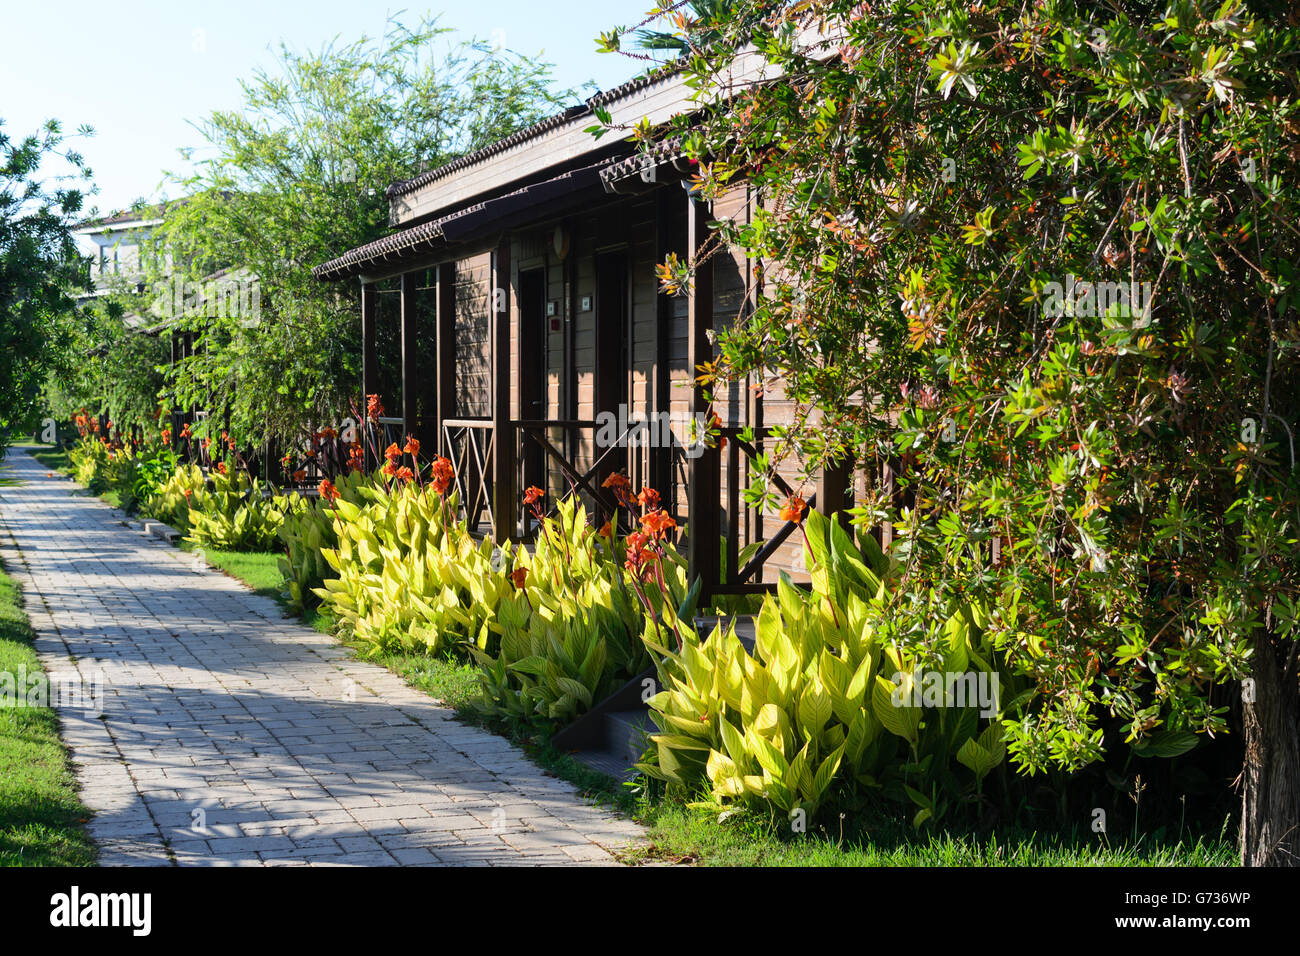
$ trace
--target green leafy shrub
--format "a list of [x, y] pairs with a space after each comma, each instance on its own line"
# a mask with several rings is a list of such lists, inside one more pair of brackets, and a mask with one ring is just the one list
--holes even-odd
[[440, 495], [435, 486], [447, 487], [449, 471], [426, 486], [414, 477], [401, 481], [353, 477], [331, 491], [329, 499], [290, 516], [283, 528], [291, 601], [318, 575], [321, 583], [310, 590], [353, 636], [375, 652], [397, 649], [435, 654], [449, 652], [474, 659], [481, 669], [479, 711], [489, 716], [535, 723], [566, 723], [651, 663], [640, 634], [648, 613], [657, 627], [677, 627], [677, 614], [694, 605], [686, 585], [685, 560], [669, 546], [651, 550], [646, 537], [635, 546], [604, 536], [589, 526], [585, 509], [576, 501], [560, 501], [554, 518], [538, 516], [540, 531], [532, 551], [476, 539], [457, 516], [456, 495]]
[[[329, 502], [318, 499], [307, 499], [291, 493], [291, 505], [279, 530], [280, 541], [285, 546], [285, 555], [281, 557], [279, 564], [286, 583], [286, 600], [291, 611], [301, 615], [321, 601], [317, 593], [332, 570], [323, 552], [338, 549], [338, 538], [334, 528], [335, 512]], [[339, 477], [334, 484], [342, 500], [356, 505], [361, 501], [361, 488], [370, 478], [358, 471]]]
[[313, 591], [352, 632], [376, 653], [396, 648], [434, 653], [470, 643], [486, 648], [490, 634], [499, 630], [495, 620], [496, 605], [512, 586], [502, 570], [511, 560], [509, 548], [498, 549], [489, 541], [477, 542], [455, 518], [456, 495], [440, 496], [433, 488], [413, 482], [395, 482], [391, 487], [379, 480], [358, 486], [356, 503], [340, 497], [330, 505], [336, 548], [322, 548], [320, 553], [334, 575]]
[[915, 807], [914, 824], [940, 819], [955, 801], [975, 799], [983, 780], [1005, 758], [1001, 723], [989, 719], [981, 730], [979, 700], [929, 701], [913, 694], [922, 673], [968, 674], [994, 688], [1007, 688], [976, 606], [960, 605], [933, 619], [924, 655], [904, 656], [893, 639], [890, 621], [879, 613], [895, 573], [888, 559], [868, 536], [858, 545], [838, 521], [810, 513], [807, 520], [806, 552], [812, 580], [811, 593], [800, 591], [783, 575], [777, 595], [762, 602], [753, 655], [747, 652], [733, 630], [719, 628], [702, 640], [688, 630], [676, 652], [646, 634], [646, 642], [660, 658], [659, 672], [663, 689], [649, 702], [659, 733], [652, 736], [651, 757], [638, 766], [649, 775], [691, 790], [705, 788], [718, 806], [745, 805], [812, 817], [837, 787], [841, 799], [851, 801], [873, 796]]
[[280, 526], [292, 505], [287, 496], [264, 492], [263, 483], [251, 478], [243, 469], [219, 469], [209, 473], [207, 485], [193, 489], [189, 499], [189, 530], [187, 540], [199, 546], [238, 551], [267, 551], [277, 543]]
[[[500, 640], [469, 649], [480, 666], [481, 697], [474, 706], [488, 716], [531, 722], [568, 723], [651, 663], [639, 637], [645, 614], [619, 563], [616, 548], [587, 524], [585, 509], [574, 499], [559, 501], [556, 518], [543, 518], [533, 552], [520, 551], [508, 576], [513, 588], [496, 608]], [[684, 563], [679, 557], [663, 577], [679, 602], [686, 600]]]
[[190, 504], [193, 494], [205, 489], [206, 479], [201, 468], [193, 464], [183, 464], [177, 466], [170, 475], [145, 501], [141, 509], [143, 514], [158, 519], [184, 535], [190, 532]]
[[90, 434], [83, 438], [68, 450], [74, 478], [94, 494], [99, 495], [115, 491], [120, 497], [123, 507], [129, 508], [134, 499], [134, 490], [138, 458], [129, 447], [120, 447], [113, 443], [108, 443]]
[[145, 450], [136, 461], [132, 491], [135, 501], [140, 503], [142, 508], [147, 506], [176, 472], [180, 465], [179, 455], [165, 444]]

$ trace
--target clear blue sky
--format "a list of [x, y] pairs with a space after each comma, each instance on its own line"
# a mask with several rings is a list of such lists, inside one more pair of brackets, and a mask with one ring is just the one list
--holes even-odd
[[281, 39], [297, 50], [314, 50], [336, 37], [342, 41], [382, 35], [388, 15], [406, 11], [401, 20], [413, 24], [421, 13], [442, 14], [440, 24], [529, 56], [540, 53], [555, 65], [558, 85], [576, 87], [591, 79], [601, 88], [614, 86], [639, 72], [642, 64], [620, 55], [596, 53], [594, 39], [600, 31], [641, 21], [651, 0], [487, 0], [453, 5], [381, 5], [362, 0], [224, 0], [220, 2], [113, 0], [10, 0], [0, 15], [0, 113], [6, 133], [15, 140], [32, 132], [47, 118], [59, 118], [69, 131], [84, 123], [95, 127], [96, 136], [77, 143], [93, 170], [100, 192], [91, 201], [102, 213], [125, 207], [138, 198], [153, 200], [164, 197], [163, 171], [185, 168], [177, 149], [201, 144], [191, 124], [216, 109], [236, 108], [241, 103], [238, 79], [250, 77], [256, 66], [274, 66], [273, 49]]

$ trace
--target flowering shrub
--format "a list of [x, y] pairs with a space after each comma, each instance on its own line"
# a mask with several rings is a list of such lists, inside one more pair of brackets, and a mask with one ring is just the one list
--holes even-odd
[[[972, 594], [1001, 612], [1006, 657], [1038, 693], [1033, 707], [1008, 733], [1009, 760], [1034, 774], [1094, 767], [1122, 744], [1159, 749], [1241, 733], [1242, 863], [1276, 865], [1300, 861], [1300, 563], [1295, 426], [1300, 417], [1300, 269], [1300, 118], [1292, 5], [1195, 0], [1166, 3], [872, 3], [826, 0], [781, 4], [742, 0], [718, 5], [705, 30], [682, 17], [683, 40], [706, 46], [681, 61], [697, 105], [663, 127], [625, 130], [642, 139], [676, 139], [698, 167], [691, 190], [710, 200], [741, 184], [765, 198], [752, 217], [723, 218], [708, 246], [662, 263], [668, 289], [684, 287], [718, 243], [769, 267], [756, 308], [718, 335], [716, 358], [698, 381], [715, 395], [748, 379], [779, 380], [796, 411], [773, 438], [815, 468], [865, 449], [879, 460], [900, 459], [899, 488], [874, 494], [867, 507], [906, 541], [908, 578], [891, 613], [914, 620], [899, 640], [921, 636], [936, 607]], [[785, 80], [736, 88], [731, 64], [756, 47]], [[814, 22], [830, 44], [795, 41]]]
[[[663, 609], [663, 597], [644, 606], [632, 573], [619, 565], [617, 546], [590, 526], [581, 503], [571, 499], [558, 502], [556, 518], [545, 517], [540, 510], [541, 491], [534, 488], [525, 493], [525, 501], [538, 519], [538, 537], [531, 553], [521, 549], [508, 576], [511, 585], [497, 608], [499, 640], [470, 651], [480, 665], [482, 696], [475, 704], [481, 712], [496, 717], [533, 722], [567, 723], [651, 664], [639, 637], [647, 605], [658, 615]], [[659, 575], [679, 601], [686, 599], [685, 565], [678, 559]], [[643, 567], [641, 556], [627, 559]]]
[[470, 643], [485, 647], [495, 624], [495, 607], [510, 585], [504, 573], [491, 573], [495, 563], [502, 566], [510, 561], [508, 549], [495, 553], [491, 541], [476, 542], [455, 519], [456, 496], [441, 496], [430, 486], [411, 481], [370, 480], [356, 488], [356, 501], [349, 500], [332, 485], [321, 497], [328, 500], [337, 547], [320, 550], [333, 575], [313, 590], [325, 607], [343, 621], [356, 638], [370, 645], [374, 652], [397, 648], [435, 653]]
[[321, 496], [314, 501], [295, 494], [289, 496], [292, 503], [279, 530], [280, 541], [285, 546], [285, 555], [280, 558], [279, 565], [286, 583], [286, 597], [290, 610], [299, 615], [318, 604], [320, 599], [316, 593], [331, 570], [323, 551], [338, 548], [338, 538], [334, 528], [334, 512], [332, 502], [341, 498], [354, 504], [361, 502], [361, 488], [369, 479], [359, 471], [338, 478], [337, 483], [327, 480], [321, 482]]
[[69, 459], [75, 479], [96, 495], [114, 491], [129, 498], [135, 482], [136, 455], [130, 447], [93, 434], [86, 434], [69, 449]]
[[436, 653], [451, 652], [474, 658], [482, 668], [480, 709], [491, 716], [529, 721], [568, 721], [651, 663], [639, 636], [648, 614], [655, 628], [677, 629], [677, 616], [694, 603], [686, 584], [685, 563], [668, 538], [674, 525], [651, 490], [636, 497], [621, 491], [620, 502], [637, 511], [643, 529], [618, 542], [608, 526], [595, 531], [578, 501], [560, 501], [555, 519], [543, 514], [541, 489], [529, 488], [524, 500], [537, 519], [538, 537], [532, 552], [477, 540], [459, 518], [450, 460], [439, 458], [421, 467], [418, 442], [409, 438], [404, 446], [390, 445], [378, 475], [322, 481], [319, 503], [294, 511], [281, 532], [286, 544], [290, 601], [301, 607], [309, 590], [345, 629], [375, 652], [392, 649]]

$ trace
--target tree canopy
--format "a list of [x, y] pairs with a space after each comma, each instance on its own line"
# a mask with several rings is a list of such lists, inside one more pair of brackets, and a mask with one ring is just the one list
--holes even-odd
[[230, 413], [231, 430], [243, 436], [291, 438], [313, 425], [341, 419], [360, 398], [359, 290], [322, 283], [311, 275], [313, 266], [388, 232], [387, 185], [492, 142], [559, 109], [575, 94], [552, 88], [549, 63], [469, 41], [457, 42], [432, 20], [410, 28], [391, 20], [386, 34], [299, 54], [282, 45], [276, 70], [261, 71], [242, 84], [244, 103], [240, 109], [212, 113], [199, 126], [210, 156], [178, 184], [189, 199], [171, 210], [157, 237], [172, 263], [169, 280], [160, 284], [160, 310], [187, 297], [174, 295], [176, 282], [199, 282], [217, 270], [227, 269], [243, 303], [256, 309], [203, 309], [177, 323], [197, 335], [195, 354], [175, 368], [172, 383], [179, 405]]
[[[1233, 0], [979, 2], [814, 0], [793, 4], [741, 0], [710, 21], [706, 38], [680, 28], [700, 112], [641, 138], [677, 137], [699, 166], [697, 187], [706, 198], [746, 182], [763, 198], [752, 223], [718, 222], [720, 237], [762, 263], [765, 284], [757, 309], [720, 338], [717, 364], [699, 371], [715, 386], [750, 375], [782, 382], [804, 413], [781, 438], [810, 468], [842, 458], [896, 460], [906, 478], [895, 496], [880, 487], [856, 514], [865, 525], [892, 524], [907, 574], [892, 598], [896, 640], [923, 652], [935, 637], [927, 623], [937, 605], [959, 593], [987, 602], [1000, 648], [1036, 690], [1004, 727], [1011, 756], [1024, 772], [1086, 766], [1117, 740], [1150, 754], [1179, 753], [1241, 721], [1247, 750], [1242, 854], [1249, 863], [1295, 862], [1300, 856], [1300, 708], [1297, 703], [1300, 488], [1297, 478], [1300, 216], [1300, 36], [1292, 8]], [[743, 88], [733, 85], [729, 65], [750, 44], [781, 70], [782, 80]], [[687, 285], [708, 251], [662, 264], [666, 287]], [[823, 40], [805, 42], [817, 22]]]
[[[84, 258], [78, 252], [71, 230], [84, 201], [84, 186], [91, 174], [79, 152], [67, 148], [62, 124], [52, 119], [38, 132], [14, 142], [0, 124], [0, 355], [4, 355], [0, 386], [0, 452], [5, 446], [11, 430], [33, 428], [40, 417], [40, 391], [49, 372], [70, 367], [68, 347], [76, 333], [73, 291], [88, 284]], [[66, 164], [68, 172], [43, 177], [42, 165], [53, 159]], [[78, 135], [91, 135], [91, 129], [83, 126]]]

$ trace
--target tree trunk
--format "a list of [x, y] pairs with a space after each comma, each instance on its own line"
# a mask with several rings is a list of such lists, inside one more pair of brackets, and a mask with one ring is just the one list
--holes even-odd
[[1243, 711], [1245, 755], [1243, 774], [1243, 807], [1240, 837], [1242, 866], [1300, 866], [1300, 700], [1295, 669], [1286, 667], [1291, 641], [1280, 642], [1266, 638], [1258, 643], [1252, 664], [1253, 687], [1243, 686]]

